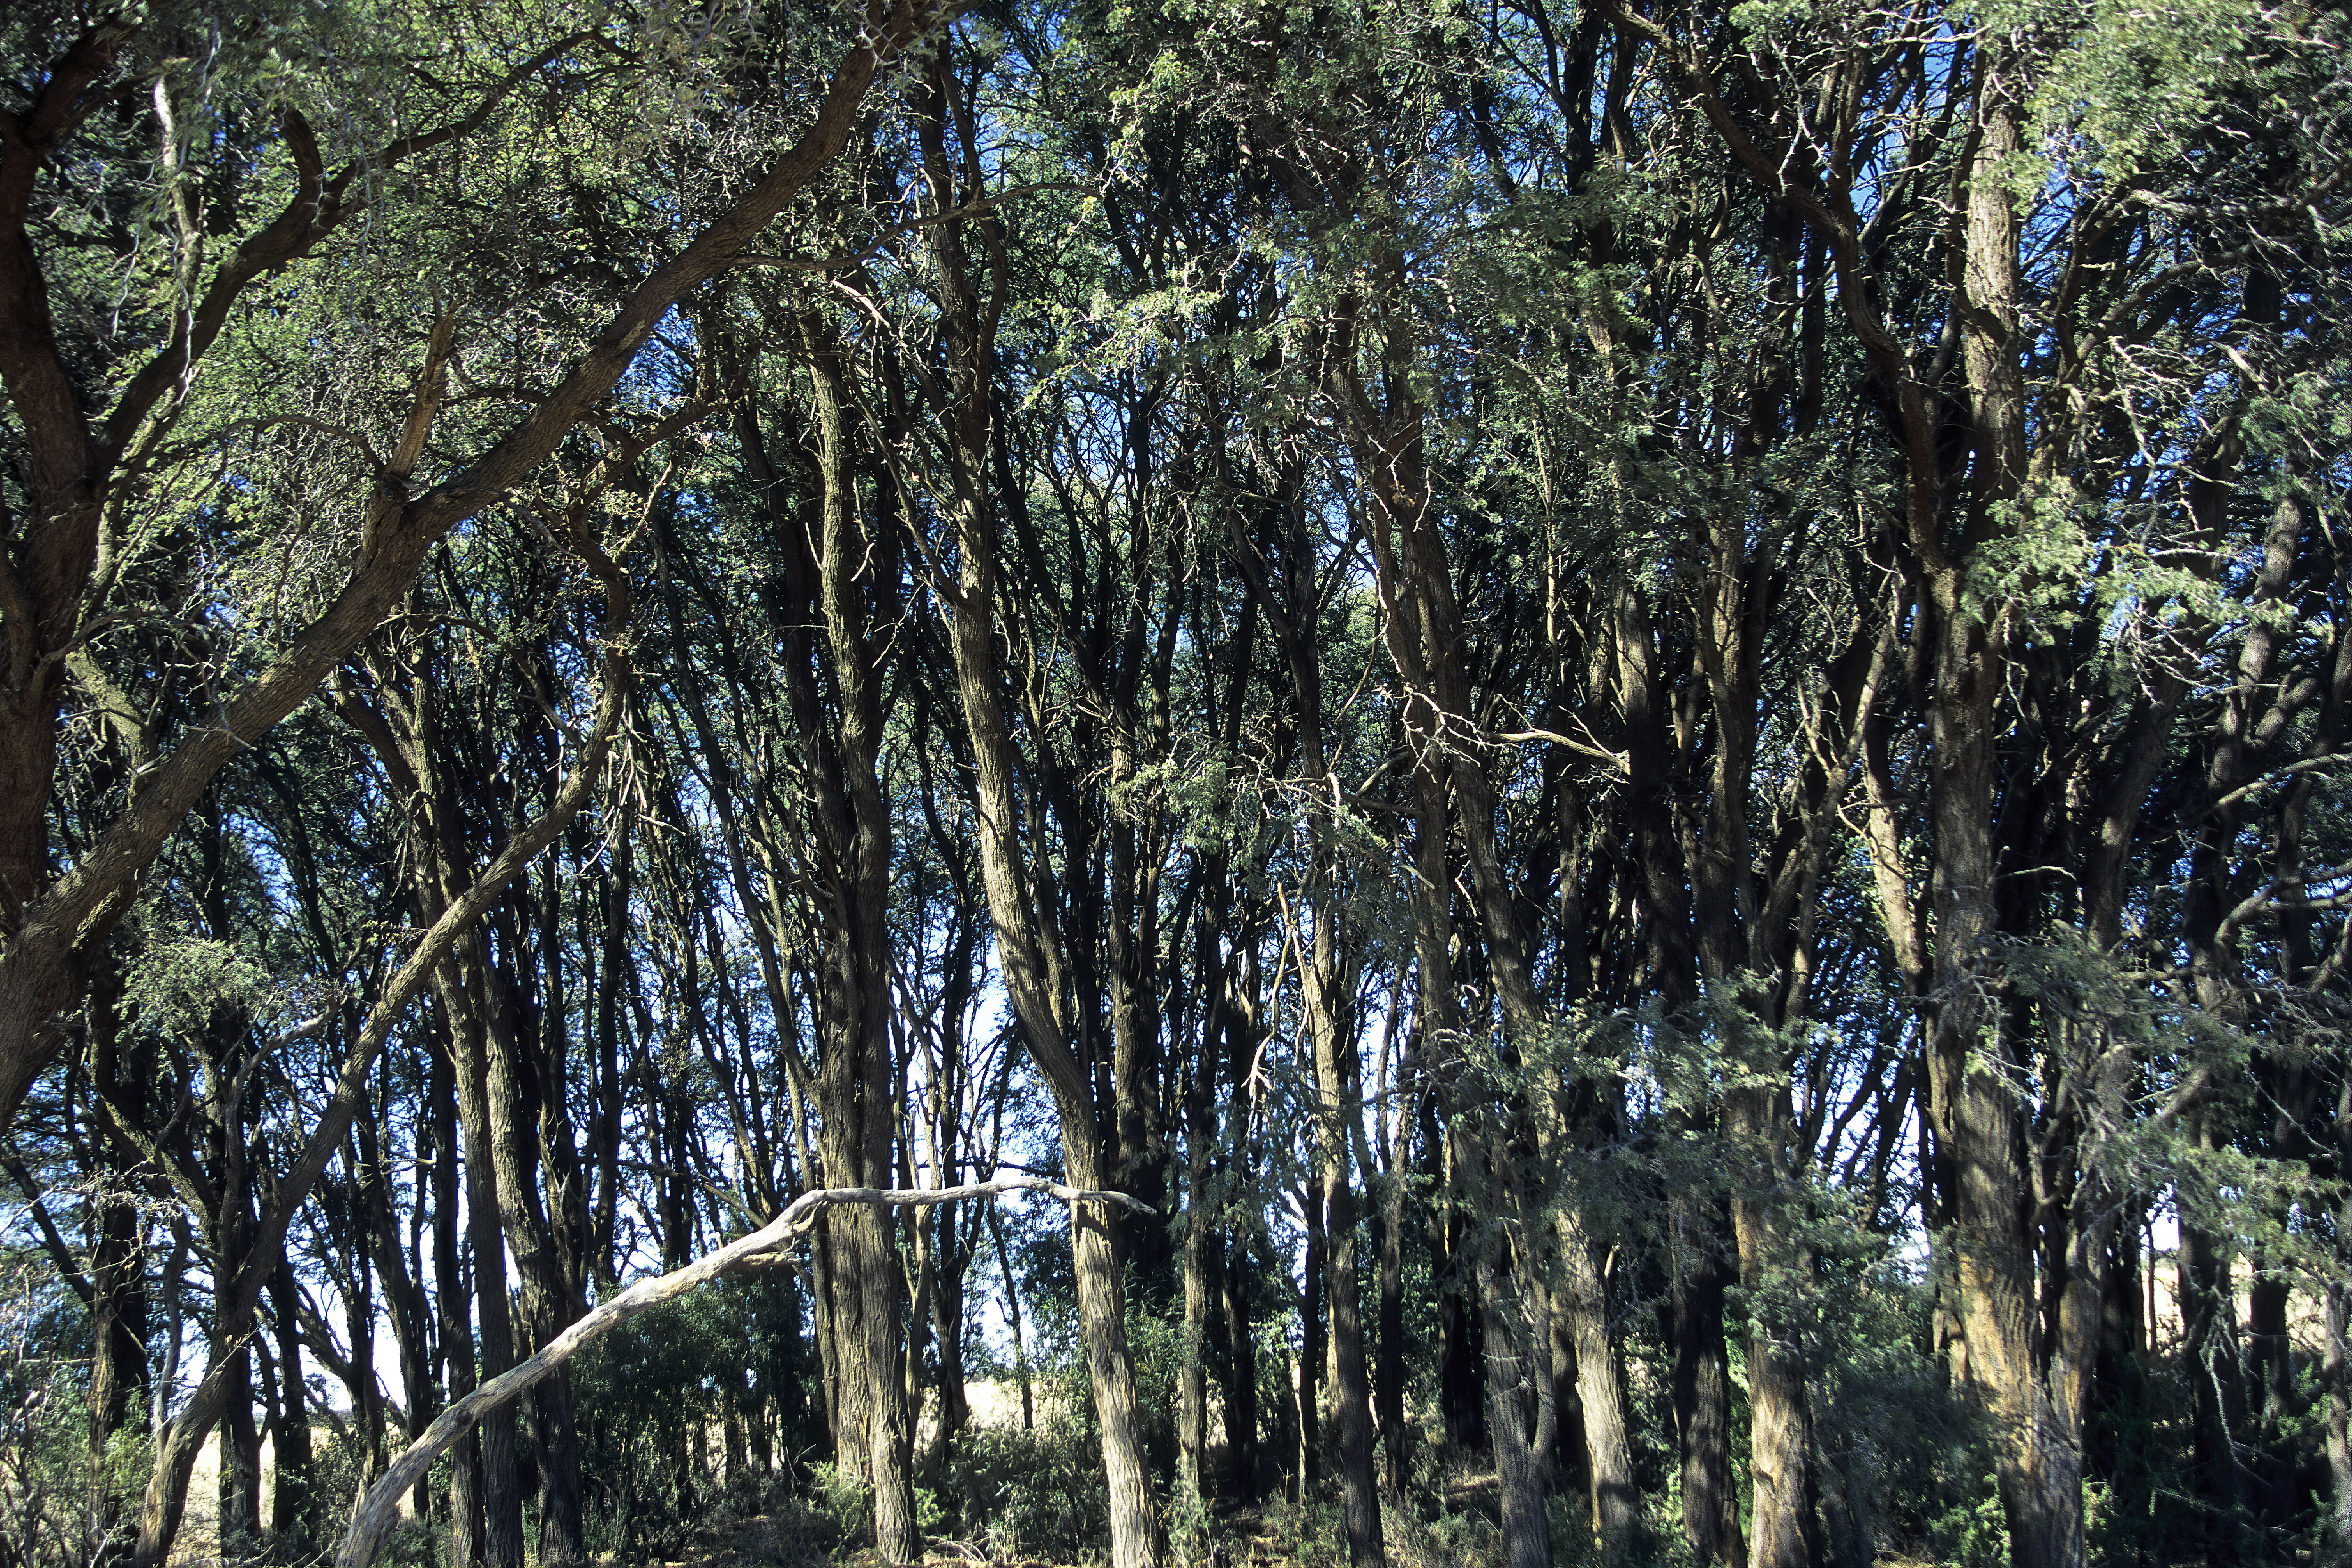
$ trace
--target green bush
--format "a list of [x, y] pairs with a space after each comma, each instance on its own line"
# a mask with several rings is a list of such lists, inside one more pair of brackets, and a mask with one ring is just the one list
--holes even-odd
[[1099, 1552], [1108, 1536], [1108, 1504], [1100, 1465], [1100, 1444], [1087, 1423], [1064, 1401], [1055, 1401], [1034, 1431], [1024, 1432], [988, 1427], [973, 1428], [959, 1442], [937, 1489], [944, 1519], [961, 1537], [998, 1557], [1032, 1556], [1070, 1563]]
[[571, 1363], [584, 1472], [589, 1480], [585, 1525], [592, 1548], [632, 1557], [719, 1517], [747, 1516], [758, 1507], [760, 1487], [730, 1480], [715, 1487], [709, 1472], [711, 1438], [728, 1419], [767, 1421], [781, 1458], [806, 1452], [820, 1440], [807, 1396], [820, 1376], [804, 1334], [800, 1300], [788, 1279], [773, 1274], [720, 1283], [643, 1314], [606, 1336]]

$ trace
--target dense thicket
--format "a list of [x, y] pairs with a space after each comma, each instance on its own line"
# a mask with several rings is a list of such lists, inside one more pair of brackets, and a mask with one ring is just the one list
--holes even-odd
[[[760, 1512], [735, 1549], [776, 1563], [850, 1548], [1192, 1562], [1236, 1532], [1330, 1561], [1726, 1564], [2337, 1563], [2352, 1554], [2352, 68], [2339, 11], [2235, 0], [1867, 5], [1851, 0], [808, 5], [646, 0], [28, 0], [0, 21], [0, 1565], [165, 1561], [199, 1515], [224, 1557], [309, 1560], [436, 1415], [543, 1352], [562, 1362], [423, 1470], [387, 1553], [501, 1568], [668, 1551], [690, 1527]], [[686, 1268], [820, 1189], [950, 1188], [1023, 1172], [1131, 1203], [834, 1202], [758, 1264], [604, 1334], [629, 1282]]]

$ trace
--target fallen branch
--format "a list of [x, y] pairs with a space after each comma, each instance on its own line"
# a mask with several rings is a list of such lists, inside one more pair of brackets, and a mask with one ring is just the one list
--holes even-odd
[[557, 1370], [570, 1357], [632, 1318], [727, 1272], [763, 1266], [813, 1227], [818, 1209], [837, 1205], [928, 1206], [961, 1199], [990, 1197], [1013, 1191], [1043, 1192], [1070, 1203], [1098, 1201], [1117, 1204], [1144, 1215], [1154, 1213], [1150, 1206], [1123, 1193], [1077, 1190], [1039, 1176], [1019, 1175], [944, 1189], [830, 1188], [803, 1193], [765, 1226], [670, 1273], [640, 1281], [591, 1310], [529, 1359], [476, 1389], [437, 1416], [360, 1499], [335, 1561], [336, 1568], [369, 1568], [382, 1536], [395, 1518], [398, 1505], [434, 1462], [484, 1415], [508, 1403]]

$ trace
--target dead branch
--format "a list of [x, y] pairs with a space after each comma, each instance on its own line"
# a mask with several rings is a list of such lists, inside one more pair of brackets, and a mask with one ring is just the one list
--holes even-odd
[[761, 1266], [813, 1227], [818, 1209], [850, 1204], [925, 1207], [966, 1198], [984, 1198], [1016, 1191], [1044, 1192], [1069, 1203], [1098, 1201], [1117, 1204], [1144, 1215], [1154, 1213], [1150, 1206], [1123, 1193], [1077, 1190], [1039, 1176], [1015, 1175], [952, 1188], [904, 1190], [854, 1188], [820, 1189], [801, 1194], [768, 1225], [675, 1271], [640, 1281], [591, 1310], [531, 1357], [480, 1386], [443, 1412], [360, 1499], [335, 1561], [336, 1568], [369, 1568], [381, 1538], [395, 1516], [398, 1504], [430, 1467], [472, 1424], [556, 1371], [566, 1360], [623, 1323], [722, 1274]]

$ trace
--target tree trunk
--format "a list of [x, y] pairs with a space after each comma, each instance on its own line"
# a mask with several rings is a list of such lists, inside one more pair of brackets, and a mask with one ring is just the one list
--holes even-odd
[[1370, 1394], [1361, 1321], [1358, 1265], [1356, 1196], [1344, 1162], [1327, 1164], [1331, 1321], [1335, 1369], [1334, 1414], [1342, 1480], [1345, 1522], [1353, 1568], [1382, 1568], [1386, 1562], [1374, 1453]]
[[[1072, 1223], [1083, 1342], [1101, 1431], [1109, 1500], [1113, 1568], [1157, 1568], [1160, 1559], [1158, 1514], [1142, 1447], [1142, 1433], [1125, 1328], [1124, 1310], [1108, 1205], [1088, 1204], [1074, 1210]], [[1066, 1166], [1070, 1185], [1093, 1191], [1102, 1187], [1098, 1153], [1081, 1139], [1090, 1130], [1065, 1111], [1063, 1132]]]
[[1728, 1273], [1716, 1230], [1720, 1220], [1686, 1200], [1676, 1205], [1670, 1310], [1675, 1357], [1674, 1401], [1681, 1460], [1683, 1533], [1695, 1563], [1705, 1568], [1738, 1568], [1747, 1561], [1731, 1464], [1730, 1390], [1724, 1314]]
[[[2000, 631], [1963, 585], [1963, 569], [1937, 548], [1927, 551], [1935, 661], [1930, 704], [1931, 806], [1936, 839], [1934, 967], [1937, 1003], [1928, 1031], [1929, 1085], [1937, 1142], [1955, 1175], [1945, 1244], [1958, 1291], [1964, 1346], [1962, 1387], [1992, 1425], [1995, 1471], [2017, 1568], [2080, 1568], [2085, 1552], [2078, 1430], [2042, 1377], [2035, 1354], [2036, 1300], [2032, 1239], [2019, 1231], [2026, 1184], [2016, 1103], [2003, 1068], [2015, 1049], [2000, 1007], [1985, 998], [2000, 868], [1994, 830], [1996, 713], [2009, 661]], [[1977, 441], [1975, 507], [1984, 518], [2015, 500], [2027, 484], [2027, 425], [2019, 333], [2019, 221], [2002, 173], [2022, 147], [2023, 60], [2004, 40], [1985, 42], [1966, 215], [1962, 351]]]
[[[506, 1267], [506, 1245], [490, 1140], [485, 1047], [478, 995], [450, 973], [460, 965], [446, 964], [440, 991], [444, 1015], [451, 1026], [450, 1055], [455, 1071], [459, 1118], [463, 1127], [467, 1231], [471, 1248], [479, 1381], [487, 1384], [516, 1363]], [[486, 1568], [521, 1568], [525, 1557], [515, 1413], [511, 1405], [500, 1405], [479, 1424], [480, 1461], [485, 1531], [483, 1551]], [[478, 932], [460, 945], [469, 951], [463, 968], [480, 974]]]
[[1501, 1500], [1501, 1521], [1510, 1568], [1552, 1568], [1541, 1459], [1530, 1444], [1522, 1404], [1534, 1360], [1521, 1352], [1511, 1327], [1500, 1310], [1500, 1271], [1490, 1259], [1481, 1258], [1478, 1267], [1478, 1292], [1486, 1356], [1486, 1416]]
[[251, 1350], [241, 1348], [229, 1358], [219, 1420], [216, 1531], [217, 1550], [227, 1559], [254, 1554], [261, 1548], [260, 1483], [258, 1438], [253, 1405]]
[[[429, 1054], [427, 1093], [433, 1114], [432, 1194], [434, 1212], [434, 1277], [440, 1348], [450, 1401], [461, 1400], [477, 1386], [475, 1345], [468, 1304], [471, 1293], [460, 1246], [459, 1125], [449, 1046], [455, 1036], [445, 1023]], [[479, 1434], [469, 1427], [451, 1453], [446, 1561], [455, 1568], [468, 1568], [484, 1561], [485, 1517]]]
[[[1051, 976], [1064, 970], [1035, 918], [1019, 838], [1019, 763], [1007, 716], [994, 616], [1000, 580], [995, 527], [985, 500], [992, 371], [978, 323], [979, 302], [968, 274], [957, 224], [933, 228], [943, 296], [943, 322], [955, 349], [958, 425], [950, 440], [956, 458], [955, 531], [961, 559], [951, 610], [950, 649], [972, 751], [978, 844], [1003, 977], [1024, 1044], [1053, 1092], [1059, 1116], [1066, 1179], [1081, 1188], [1102, 1186], [1104, 1149], [1097, 1122], [1092, 1068], [1074, 1049]], [[1148, 1462], [1145, 1458], [1124, 1318], [1112, 1215], [1097, 1205], [1074, 1216], [1073, 1239], [1082, 1340], [1102, 1438], [1109, 1505], [1112, 1568], [1159, 1568], [1161, 1551]], [[945, 156], [936, 142], [942, 117], [936, 112], [922, 122], [934, 179], [944, 184]], [[943, 75], [935, 75], [930, 101], [943, 105], [948, 98]], [[932, 68], [944, 73], [944, 50]]]
[[1581, 1226], [1565, 1213], [1557, 1229], [1566, 1288], [1561, 1295], [1576, 1356], [1577, 1390], [1581, 1409], [1589, 1473], [1591, 1518], [1595, 1538], [1604, 1552], [1623, 1552], [1635, 1538], [1641, 1518], [1631, 1463], [1630, 1436], [1608, 1327], [1607, 1283]]
[[1403, 1273], [1404, 1199], [1406, 1189], [1403, 1157], [1401, 1151], [1385, 1177], [1373, 1232], [1380, 1260], [1378, 1320], [1380, 1350], [1374, 1398], [1381, 1439], [1381, 1488], [1391, 1501], [1402, 1502], [1412, 1478], [1411, 1434], [1405, 1417], [1406, 1358]]
[[[83, 1561], [102, 1565], [120, 1552], [122, 1543], [115, 1539], [125, 1510], [107, 1455], [116, 1433], [129, 1417], [134, 1394], [143, 1413], [153, 1393], [147, 1356], [151, 1313], [140, 1218], [134, 1205], [94, 1195], [89, 1215], [91, 1352], [88, 1400], [89, 1531], [83, 1546]], [[117, 1116], [143, 1127], [148, 1112], [148, 1082], [152, 1071], [152, 1047], [138, 1050], [127, 1064], [120, 1052], [121, 974], [117, 964], [103, 961], [91, 966], [89, 1065], [99, 1154], [111, 1173], [126, 1166], [129, 1142], [113, 1124]]]
[[[934, 1467], [943, 1461], [971, 1421], [964, 1358], [965, 1278], [971, 1258], [967, 1244], [958, 1244], [952, 1214], [941, 1211], [935, 1227], [940, 1239], [935, 1291], [932, 1298], [932, 1325], [938, 1370], [939, 1403], [935, 1443], [927, 1465]], [[957, 1178], [951, 1169], [941, 1182], [950, 1184]]]
[[1320, 1173], [1310, 1176], [1304, 1194], [1305, 1252], [1299, 1301], [1302, 1333], [1295, 1391], [1297, 1413], [1297, 1449], [1294, 1458], [1298, 1500], [1307, 1500], [1322, 1479], [1320, 1429], [1321, 1381], [1328, 1352], [1328, 1321], [1325, 1297], [1327, 1252], [1325, 1184]]
[[1219, 1274], [1227, 1352], [1223, 1394], [1223, 1419], [1234, 1494], [1243, 1503], [1255, 1503], [1263, 1495], [1263, 1468], [1258, 1440], [1259, 1429], [1257, 1354], [1248, 1298], [1250, 1273], [1246, 1247], [1238, 1237], [1228, 1237]]
[[2247, 1336], [2250, 1370], [2259, 1402], [2255, 1426], [2262, 1440], [2253, 1477], [2259, 1495], [2259, 1512], [2273, 1554], [2290, 1540], [2296, 1510], [2297, 1459], [2294, 1427], [2300, 1415], [2289, 1331], [2291, 1291], [2289, 1281], [2273, 1268], [2257, 1267], [2249, 1288]]
[[1749, 1568], [1807, 1568], [1818, 1558], [1809, 1478], [1812, 1444], [1807, 1376], [1792, 1292], [1801, 1287], [1801, 1259], [1780, 1211], [1795, 1189], [1784, 1146], [1791, 1122], [1787, 1064], [1774, 1052], [1761, 1052], [1744, 1023], [1733, 1025], [1734, 1061], [1748, 1082], [1725, 1091], [1724, 1127], [1735, 1158], [1746, 1168], [1731, 1199], [1740, 1277], [1748, 1300], [1752, 1502], [1748, 1541]]
[[[737, 419], [751, 476], [770, 499], [770, 525], [793, 613], [786, 630], [785, 683], [810, 779], [815, 786], [814, 878], [823, 890], [818, 985], [821, 1047], [818, 1085], [828, 1182], [878, 1187], [892, 1172], [897, 1124], [888, 913], [893, 828], [878, 774], [884, 724], [876, 621], [896, 612], [869, 605], [859, 581], [871, 571], [876, 550], [859, 508], [847, 411], [846, 372], [820, 320], [800, 318], [802, 354], [810, 370], [818, 461], [806, 519], [792, 516], [749, 405]], [[836, 1409], [836, 1460], [872, 1489], [877, 1549], [894, 1564], [920, 1556], [914, 1516], [910, 1398], [902, 1374], [901, 1321], [907, 1303], [889, 1215], [863, 1207], [826, 1215], [837, 1377], [843, 1396]], [[816, 680], [820, 658], [839, 694], [836, 717], [829, 722]]]
[[2206, 1563], [2217, 1568], [2242, 1561], [2247, 1518], [2245, 1475], [2238, 1452], [2236, 1435], [2246, 1430], [2246, 1409], [2234, 1314], [2233, 1263], [2227, 1242], [2200, 1226], [2185, 1222], [2180, 1227], [2179, 1292], [2183, 1320], [2182, 1362], [2192, 1396], [2192, 1459], [2202, 1515], [2199, 1521]]
[[2331, 1280], [2326, 1289], [2321, 1378], [2326, 1404], [2325, 1451], [2330, 1486], [2320, 1527], [2327, 1551], [2338, 1553], [2352, 1552], [2352, 1289], [2340, 1280]]
[[279, 1551], [299, 1556], [311, 1551], [319, 1521], [310, 1427], [302, 1379], [297, 1289], [291, 1268], [282, 1263], [271, 1279], [271, 1310], [277, 1331], [277, 1355], [280, 1396], [274, 1434], [272, 1528]]
[[1206, 1339], [1210, 1304], [1210, 1216], [1206, 1211], [1208, 1150], [1195, 1116], [1188, 1160], [1186, 1224], [1183, 1254], [1183, 1327], [1178, 1420], [1180, 1497], [1206, 1498], [1208, 1491], [1206, 1467], [1208, 1432]]
[[1026, 1352], [1017, 1281], [1000, 1219], [992, 1207], [987, 1222], [1003, 1277], [1005, 1291], [1005, 1309], [1013, 1342], [1015, 1373], [1022, 1402], [1022, 1429], [1025, 1434], [1034, 1429], [1034, 1413], [1032, 1381]]
[[[562, 1063], [540, 1059], [526, 1039], [515, 971], [522, 950], [514, 910], [510, 904], [495, 913], [506, 961], [497, 969], [474, 975], [484, 994], [485, 1099], [499, 1215], [516, 1268], [522, 1341], [530, 1349], [549, 1342], [585, 1310], [558, 1250], [542, 1188], [549, 1184], [540, 1141], [551, 1131], [569, 1142], [569, 1118], [549, 1114], [551, 1099], [561, 1108]], [[545, 1568], [565, 1568], [583, 1561], [581, 1460], [568, 1377], [561, 1373], [535, 1386], [530, 1411], [539, 1502], [539, 1560]], [[542, 954], [549, 965], [561, 963], [558, 952]]]
[[[1439, 1404], [1448, 1442], [1472, 1452], [1487, 1447], [1486, 1411], [1486, 1359], [1478, 1290], [1460, 1217], [1440, 1214], [1432, 1226], [1442, 1233], [1440, 1288]], [[1444, 1139], [1449, 1150], [1454, 1141], [1450, 1133]]]

